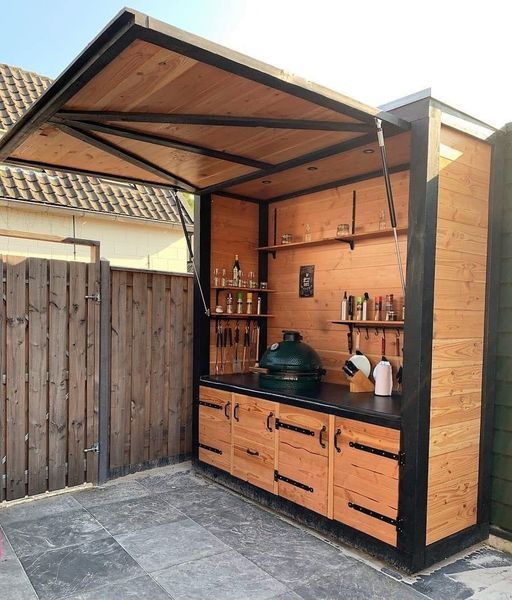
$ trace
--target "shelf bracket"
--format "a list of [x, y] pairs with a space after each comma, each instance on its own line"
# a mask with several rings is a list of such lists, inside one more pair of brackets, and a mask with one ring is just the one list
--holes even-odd
[[341, 237], [336, 239], [341, 242], [343, 242], [348, 244], [351, 250], [355, 249], [354, 248], [354, 240], [352, 239], [344, 239]]

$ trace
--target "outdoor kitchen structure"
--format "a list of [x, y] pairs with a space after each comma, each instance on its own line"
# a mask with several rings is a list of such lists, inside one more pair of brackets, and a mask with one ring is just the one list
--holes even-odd
[[[195, 192], [194, 259], [197, 272], [194, 311], [194, 466], [200, 472], [335, 539], [348, 542], [408, 571], [417, 571], [488, 537], [497, 278], [495, 274], [504, 143], [499, 132], [423, 93], [376, 109], [127, 9], [118, 15], [66, 70], [0, 142], [0, 161], [112, 177]], [[373, 372], [383, 362], [390, 380], [392, 395], [375, 395]]]

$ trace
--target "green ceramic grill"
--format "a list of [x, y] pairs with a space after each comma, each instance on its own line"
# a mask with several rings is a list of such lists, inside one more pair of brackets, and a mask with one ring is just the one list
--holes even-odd
[[260, 366], [268, 371], [260, 375], [260, 380], [267, 387], [279, 389], [288, 388], [301, 389], [314, 387], [318, 383], [325, 372], [322, 367], [319, 355], [312, 347], [302, 341], [302, 337], [298, 331], [284, 330], [283, 335], [283, 341], [272, 344], [265, 352], [260, 362]]

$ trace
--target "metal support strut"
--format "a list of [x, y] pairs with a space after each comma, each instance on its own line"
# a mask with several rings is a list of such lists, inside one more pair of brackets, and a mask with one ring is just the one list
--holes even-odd
[[190, 258], [194, 274], [199, 287], [200, 293], [206, 316], [209, 317], [210, 315], [210, 310], [207, 305], [202, 287], [197, 270], [194, 258], [192, 247], [186, 226], [185, 219], [183, 213], [183, 208], [180, 200], [175, 190], [170, 190], [171, 195], [173, 198], [176, 204], [182, 228], [187, 244]]
[[378, 143], [380, 151], [388, 205], [389, 215], [394, 237], [397, 260], [403, 294], [405, 299], [405, 280], [402, 261], [397, 234], [397, 227], [393, 195], [389, 174], [387, 163], [387, 157], [381, 120], [375, 117], [375, 124], [376, 122]]

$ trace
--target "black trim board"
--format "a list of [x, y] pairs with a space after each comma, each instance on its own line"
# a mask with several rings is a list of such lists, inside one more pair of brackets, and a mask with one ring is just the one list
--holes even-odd
[[[197, 457], [198, 453], [199, 402], [198, 404], [200, 377], [209, 370], [210, 320], [205, 313], [201, 295], [197, 280], [194, 278], [194, 294], [193, 329], [194, 333], [193, 354], [192, 417], [192, 455]], [[212, 200], [210, 195], [200, 196], [196, 194], [194, 205], [194, 221], [195, 225], [194, 240], [194, 257], [197, 270], [208, 306], [211, 298], [210, 279], [211, 226], [211, 214]]]
[[397, 549], [349, 526], [323, 516], [286, 499], [239, 479], [220, 469], [194, 458], [193, 465], [196, 471], [233, 491], [238, 493], [263, 506], [280, 513], [307, 527], [319, 532], [328, 538], [336, 542], [347, 543], [376, 557], [385, 560], [390, 564], [408, 573], [412, 573], [408, 557]]
[[105, 122], [170, 124], [201, 125], [229, 127], [284, 129], [299, 130], [346, 132], [357, 132], [366, 133], [373, 129], [372, 125], [363, 123], [317, 120], [255, 117], [224, 115], [190, 114], [149, 113], [139, 112], [62, 110], [56, 114], [56, 118], [60, 118], [66, 121], [83, 121], [100, 123]]
[[504, 200], [505, 136], [504, 132], [497, 132], [493, 140], [488, 217], [488, 235], [486, 277], [486, 289], [484, 335], [482, 398], [482, 404], [480, 430], [480, 444], [477, 523], [481, 525], [490, 524], [491, 488], [492, 453], [494, 418], [494, 403], [496, 391], [496, 364], [498, 329], [499, 294], [501, 254], [501, 233], [502, 213]]
[[399, 489], [399, 513], [405, 525], [399, 536], [399, 547], [411, 557], [413, 571], [423, 567], [425, 559], [430, 413], [435, 257], [438, 193], [439, 156], [441, 121], [439, 110], [431, 109], [427, 114], [419, 115], [419, 119], [412, 123], [411, 146], [411, 169], [409, 195], [409, 228], [407, 258], [407, 278], [410, 283], [406, 288], [406, 318], [404, 326], [404, 361], [401, 448], [407, 457], [401, 474]]

